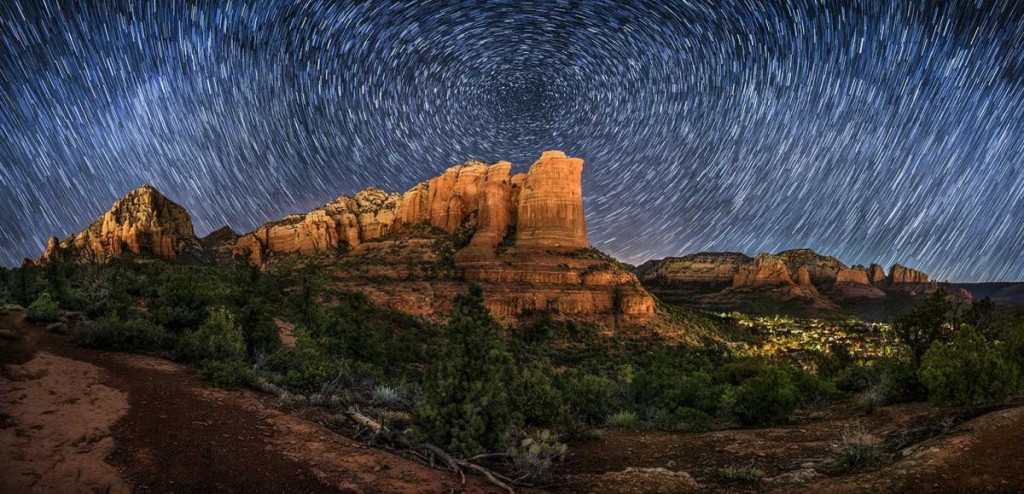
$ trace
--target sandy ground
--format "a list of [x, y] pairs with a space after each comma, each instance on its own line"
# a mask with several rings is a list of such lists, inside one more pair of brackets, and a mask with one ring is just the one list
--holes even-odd
[[114, 450], [114, 441], [110, 433], [111, 426], [128, 412], [128, 404], [125, 394], [101, 383], [101, 370], [94, 365], [57, 356], [40, 351], [28, 363], [10, 366], [0, 381], [0, 396], [6, 397], [0, 406], [5, 422], [0, 430], [0, 446], [4, 459], [0, 464], [0, 492], [129, 492], [129, 487], [124, 483], [115, 469], [103, 460]]
[[0, 493], [43, 492], [288, 492], [423, 493], [496, 492], [491, 485], [473, 475], [461, 478], [339, 434], [318, 423], [282, 411], [271, 397], [248, 391], [216, 389], [195, 378], [188, 368], [157, 357], [86, 350], [73, 346], [66, 338], [46, 333], [43, 328], [24, 323], [16, 314], [0, 314], [0, 326], [20, 332], [21, 340], [0, 342], [0, 363], [6, 364], [0, 376], [0, 396], [7, 397], [0, 405]]

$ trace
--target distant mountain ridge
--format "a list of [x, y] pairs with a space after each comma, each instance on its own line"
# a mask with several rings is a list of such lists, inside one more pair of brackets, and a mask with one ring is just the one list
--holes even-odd
[[949, 284], [930, 281], [926, 273], [898, 264], [892, 265], [887, 271], [879, 264], [848, 266], [832, 256], [822, 255], [810, 249], [793, 249], [774, 254], [762, 253], [752, 257], [740, 253], [722, 252], [705, 252], [650, 261], [636, 267], [634, 271], [649, 290], [667, 301], [714, 308], [732, 308], [758, 312], [758, 305], [778, 304], [795, 312], [837, 312], [845, 308], [868, 309], [890, 302], [901, 301], [940, 289], [970, 299], [970, 293]]

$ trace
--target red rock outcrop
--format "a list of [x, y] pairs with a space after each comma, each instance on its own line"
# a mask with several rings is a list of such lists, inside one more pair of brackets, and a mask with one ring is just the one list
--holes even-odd
[[862, 265], [857, 265], [852, 267], [840, 269], [836, 277], [836, 284], [842, 284], [869, 285], [870, 283], [868, 271]]
[[224, 260], [246, 254], [254, 264], [272, 268], [277, 258], [300, 255], [332, 272], [336, 287], [363, 291], [382, 304], [427, 317], [442, 316], [452, 296], [469, 282], [479, 283], [485, 290], [485, 302], [495, 315], [507, 320], [538, 311], [554, 311], [577, 318], [619, 322], [641, 322], [655, 314], [654, 300], [632, 273], [613, 259], [589, 248], [582, 199], [582, 159], [569, 157], [559, 151], [545, 151], [526, 173], [512, 175], [511, 163], [503, 161], [488, 165], [474, 161], [448, 168], [445, 172], [398, 195], [370, 187], [350, 197], [343, 196], [305, 214], [296, 214], [265, 224], [242, 236], [224, 228], [198, 241], [187, 213], [148, 186], [128, 195], [92, 227], [61, 244], [52, 239], [42, 260], [106, 258], [128, 252], [175, 261], [188, 251], [205, 260]]
[[732, 288], [738, 288], [756, 286], [789, 285], [796, 285], [789, 273], [789, 269], [784, 261], [778, 257], [770, 254], [758, 254], [752, 264], [741, 267], [738, 272], [734, 275]]
[[874, 263], [872, 263], [868, 269], [869, 277], [869, 282], [873, 285], [877, 286], [883, 284], [887, 281], [887, 277], [885, 272], [881, 265]]
[[801, 300], [800, 307], [821, 310], [836, 310], [840, 304], [858, 309], [874, 304], [869, 309], [880, 307], [875, 301], [896, 293], [914, 296], [936, 288], [926, 286], [928, 279], [926, 274], [898, 265], [894, 266], [888, 277], [878, 263], [866, 268], [862, 265], [848, 267], [834, 257], [821, 255], [809, 249], [795, 249], [774, 254], [760, 254], [754, 258], [734, 253], [702, 253], [647, 262], [634, 270], [646, 286], [665, 301], [721, 308], [729, 307], [762, 311], [771, 300], [780, 303], [796, 299]]
[[688, 283], [715, 285], [731, 285], [734, 277], [742, 266], [748, 265], [753, 259], [746, 255], [739, 253], [699, 253], [677, 258], [668, 258], [658, 261], [649, 261], [638, 267], [636, 271], [643, 282], [659, 285], [668, 285]]
[[185, 209], [165, 197], [150, 185], [145, 185], [130, 192], [114, 203], [111, 209], [84, 230], [59, 242], [53, 237], [49, 238], [46, 252], [35, 262], [42, 263], [54, 261], [77, 262], [99, 262], [122, 255], [148, 256], [170, 261], [196, 257], [203, 250], [194, 234], [191, 219]]
[[888, 278], [888, 282], [893, 285], [897, 284], [912, 283], [927, 283], [929, 280], [928, 275], [922, 272], [904, 266], [899, 264], [894, 264], [890, 269]]
[[546, 151], [527, 173], [518, 197], [517, 216], [516, 244], [519, 249], [556, 249], [571, 250], [589, 247], [582, 200], [582, 179], [583, 159], [571, 158], [559, 151]]
[[823, 286], [834, 283], [840, 270], [845, 269], [847, 266], [834, 257], [821, 255], [810, 249], [794, 249], [781, 252], [775, 255], [785, 262], [791, 273], [795, 272], [799, 267], [804, 266], [808, 269], [811, 279], [816, 286]]

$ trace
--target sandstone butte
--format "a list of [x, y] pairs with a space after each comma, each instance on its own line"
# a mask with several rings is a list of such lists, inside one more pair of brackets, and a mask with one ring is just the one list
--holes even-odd
[[343, 196], [305, 214], [292, 215], [260, 226], [241, 236], [225, 226], [202, 239], [196, 238], [188, 212], [147, 185], [120, 198], [101, 218], [81, 232], [61, 241], [51, 236], [44, 254], [34, 262], [96, 262], [123, 255], [153, 257], [169, 261], [223, 262], [241, 254], [257, 265], [271, 267], [298, 259], [325, 267], [336, 287], [361, 291], [377, 302], [396, 309], [428, 317], [441, 317], [450, 307], [451, 298], [472, 281], [484, 287], [485, 301], [492, 313], [506, 321], [539, 311], [554, 311], [574, 317], [615, 324], [644, 322], [654, 314], [654, 300], [633, 274], [613, 259], [589, 247], [582, 198], [583, 160], [547, 150], [525, 173], [512, 174], [512, 164], [504, 160], [490, 165], [473, 161], [448, 168], [443, 174], [415, 186], [403, 194], [368, 188], [351, 197]]

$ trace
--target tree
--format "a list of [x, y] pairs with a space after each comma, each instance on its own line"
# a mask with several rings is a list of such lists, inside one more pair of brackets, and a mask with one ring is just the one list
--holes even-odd
[[772, 365], [763, 369], [759, 375], [745, 381], [735, 391], [735, 398], [733, 410], [743, 424], [764, 424], [781, 422], [786, 420], [800, 402], [799, 390], [792, 381], [788, 372], [776, 366]]
[[1005, 357], [998, 347], [991, 345], [978, 332], [966, 326], [956, 333], [952, 341], [948, 343], [936, 342], [923, 358], [919, 374], [922, 382], [928, 389], [930, 401], [944, 405], [963, 405], [997, 403], [1002, 401], [1016, 389], [1019, 372], [1015, 364]]
[[230, 300], [236, 320], [243, 333], [248, 355], [252, 356], [261, 353], [267, 354], [273, 352], [281, 347], [279, 332], [268, 309], [268, 304], [263, 296], [261, 288], [264, 284], [260, 270], [245, 258], [236, 258], [235, 267], [230, 274], [229, 279], [232, 283]]
[[215, 360], [222, 361], [243, 360], [246, 354], [246, 347], [243, 333], [231, 312], [223, 306], [211, 311], [208, 319], [199, 329], [187, 332], [179, 338], [177, 353], [183, 358], [193, 360]]
[[510, 391], [516, 372], [514, 360], [507, 350], [502, 329], [484, 306], [481, 288], [473, 284], [468, 294], [455, 296], [453, 313], [447, 324], [442, 327], [442, 341], [437, 347], [436, 353], [425, 374], [425, 403], [417, 410], [416, 421], [417, 433], [424, 439], [457, 455], [470, 456], [499, 448], [508, 431], [523, 420], [513, 409]]
[[995, 314], [995, 305], [988, 296], [984, 298], [973, 302], [968, 310], [963, 315], [962, 321], [971, 326], [983, 336], [990, 341], [998, 338], [997, 329], [993, 323]]
[[941, 290], [936, 290], [925, 299], [921, 304], [911, 311], [895, 319], [892, 325], [894, 333], [902, 344], [906, 345], [910, 353], [913, 362], [916, 366], [935, 341], [942, 341], [948, 338], [950, 331], [949, 323], [952, 309], [953, 309], [945, 293]]

